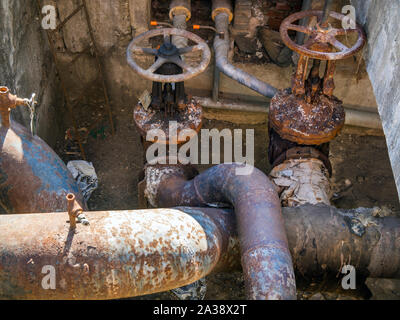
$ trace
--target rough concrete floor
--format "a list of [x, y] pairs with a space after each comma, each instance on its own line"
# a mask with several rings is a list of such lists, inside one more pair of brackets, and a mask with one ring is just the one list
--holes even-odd
[[[110, 210], [135, 209], [138, 205], [137, 188], [138, 178], [141, 172], [143, 163], [143, 153], [140, 142], [140, 137], [135, 128], [132, 117], [132, 111], [136, 101], [123, 105], [113, 106], [116, 128], [116, 135], [112, 137], [106, 119], [94, 128], [89, 135], [85, 147], [89, 161], [94, 163], [99, 179], [99, 187], [93, 194], [89, 202], [90, 210]], [[331, 145], [332, 160], [334, 171], [334, 185], [336, 192], [334, 204], [344, 208], [384, 206], [396, 214], [400, 214], [400, 207], [389, 161], [384, 136], [364, 136], [353, 130], [346, 130]], [[361, 299], [370, 297], [369, 290], [362, 286], [350, 294], [340, 290], [340, 279], [298, 279], [298, 299]], [[244, 299], [244, 283], [242, 273], [235, 273], [214, 275], [207, 278], [208, 285], [206, 299]], [[220, 129], [227, 128], [255, 128], [256, 155], [256, 166], [267, 174], [270, 170], [267, 158], [267, 132], [266, 119], [253, 124], [243, 124], [243, 115], [240, 124], [215, 120], [205, 120], [203, 127]], [[100, 100], [93, 99], [86, 105], [82, 105], [79, 111], [80, 122], [89, 127], [91, 122], [105, 109]], [[140, 299], [172, 299], [171, 295], [167, 292], [139, 298]], [[75, 158], [61, 153], [65, 161]]]

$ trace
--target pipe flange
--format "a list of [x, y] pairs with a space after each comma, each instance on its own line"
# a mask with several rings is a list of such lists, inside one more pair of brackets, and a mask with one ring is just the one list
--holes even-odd
[[[144, 169], [145, 175], [145, 181], [144, 194], [151, 206], [156, 207], [158, 206], [158, 196], [159, 188], [162, 182], [167, 178], [171, 178], [171, 176], [174, 176], [182, 178], [185, 180], [190, 180], [194, 178], [198, 173], [197, 169], [191, 165], [184, 165], [180, 164], [177, 158], [178, 157], [169, 156], [165, 157], [160, 157], [153, 160], [152, 163], [146, 164]], [[175, 163], [177, 164], [170, 164]]]
[[[175, 144], [179, 145], [184, 143], [199, 132], [202, 126], [203, 120], [203, 111], [201, 106], [193, 98], [188, 103], [178, 110], [176, 115], [172, 116], [165, 116], [164, 112], [154, 110], [151, 106], [147, 109], [140, 103], [134, 108], [134, 121], [141, 135], [147, 141], [152, 143]], [[155, 135], [150, 138], [147, 133], [152, 132], [157, 133], [155, 132], [159, 131], [160, 135]], [[170, 134], [170, 130], [176, 130], [175, 134]], [[171, 122], [176, 122], [176, 127], [171, 125]], [[185, 133], [186, 134], [182, 137], [181, 133]], [[193, 135], [189, 136], [191, 132]]]
[[317, 159], [323, 162], [328, 171], [330, 178], [332, 175], [332, 166], [328, 156], [327, 156], [322, 152], [313, 147], [307, 146], [309, 147], [294, 147], [287, 150], [277, 157], [271, 166], [274, 168], [281, 164], [285, 161], [295, 159]]
[[307, 102], [303, 97], [292, 94], [290, 89], [279, 91], [271, 101], [269, 113], [269, 122], [271, 127], [284, 139], [304, 145], [319, 145], [330, 141], [334, 139], [343, 127], [345, 122], [345, 112], [341, 101], [333, 96], [329, 97], [325, 95], [317, 95], [313, 102]]
[[185, 15], [186, 17], [186, 21], [189, 21], [191, 18], [191, 13], [190, 9], [189, 9], [184, 6], [177, 6], [175, 7], [170, 9], [169, 16], [170, 20], [173, 21], [174, 17], [180, 15]]
[[229, 19], [229, 23], [231, 23], [233, 19], [233, 13], [229, 8], [221, 7], [217, 7], [219, 8], [215, 8], [212, 12], [212, 20], [215, 21], [215, 19], [218, 15], [222, 13], [226, 13], [228, 15]]

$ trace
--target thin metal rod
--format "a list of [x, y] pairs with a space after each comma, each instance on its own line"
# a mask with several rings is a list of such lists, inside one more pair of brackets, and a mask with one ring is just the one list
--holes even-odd
[[88, 26], [90, 36], [93, 46], [95, 53], [96, 59], [100, 73], [103, 89], [106, 106], [108, 111], [112, 135], [115, 135], [115, 130], [113, 121], [113, 117], [112, 113], [107, 89], [105, 80], [104, 71], [101, 64], [99, 52], [95, 41], [93, 30], [90, 19], [89, 13], [87, 7], [86, 0], [82, 0], [82, 3], [84, 7], [84, 10]]
[[62, 27], [63, 28], [66, 23], [80, 11], [83, 7], [82, 3], [79, 7], [78, 7], [69, 15], [54, 29], [53, 32], [59, 31]]
[[[47, 29], [46, 31], [50, 50], [51, 51], [55, 65], [60, 81], [60, 83], [63, 93], [71, 118], [75, 132], [76, 139], [80, 149], [81, 154], [83, 159], [86, 160], [86, 156], [81, 140], [79, 133], [76, 119], [73, 110], [71, 102], [67, 93], [67, 89], [66, 88], [65, 83], [61, 74], [61, 70], [59, 66], [57, 57], [53, 42], [51, 38], [50, 33]], [[40, 0], [37, 0], [37, 5], [40, 16], [42, 20], [44, 17], [42, 13], [40, 4]]]

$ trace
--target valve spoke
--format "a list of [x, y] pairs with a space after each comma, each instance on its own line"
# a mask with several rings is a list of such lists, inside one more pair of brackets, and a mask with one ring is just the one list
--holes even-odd
[[332, 45], [340, 51], [345, 51], [349, 50], [349, 48], [335, 38], [333, 37], [328, 40], [331, 45]]
[[164, 39], [164, 43], [170, 43], [171, 41], [170, 35], [168, 33], [164, 32], [163, 35]]
[[132, 47], [131, 50], [134, 53], [142, 53], [152, 55], [157, 55], [157, 50], [152, 48], [138, 47], [134, 46], [136, 47]]
[[203, 47], [200, 45], [193, 45], [195, 46], [190, 46], [182, 48], [179, 49], [179, 53], [180, 55], [185, 54], [192, 52], [201, 51]]
[[356, 29], [346, 29], [342, 28], [340, 29], [335, 29], [334, 32], [335, 30], [335, 35], [346, 35], [350, 33], [358, 32], [358, 30]]
[[169, 61], [177, 65], [183, 69], [185, 71], [191, 72], [192, 70], [192, 68], [187, 64], [183, 61], [177, 57], [171, 57], [171, 59]]
[[158, 58], [152, 66], [148, 69], [146, 70], [149, 72], [153, 73], [165, 63], [167, 62], [167, 60], [161, 57], [158, 57]]
[[310, 49], [310, 47], [314, 44], [318, 42], [314, 39], [316, 38], [310, 37], [303, 46], [308, 49]]
[[310, 28], [305, 26], [290, 24], [286, 27], [290, 30], [293, 30], [299, 32], [307, 34], [310, 34], [314, 31]]

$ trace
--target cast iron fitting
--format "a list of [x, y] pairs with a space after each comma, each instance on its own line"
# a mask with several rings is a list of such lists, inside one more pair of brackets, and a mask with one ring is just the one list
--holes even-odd
[[202, 206], [223, 207], [230, 206], [234, 208], [237, 220], [242, 254], [243, 252], [242, 264], [245, 274], [246, 291], [248, 299], [296, 299], [296, 289], [295, 278], [282, 217], [280, 201], [274, 185], [263, 172], [253, 167], [249, 170], [247, 175], [238, 175], [239, 170], [245, 169], [242, 164], [235, 163], [218, 165], [202, 173], [191, 180], [187, 181], [184, 176], [180, 177], [175, 173], [170, 179], [166, 174], [159, 183], [156, 204], [163, 207], [186, 206]]
[[9, 128], [10, 126], [10, 111], [18, 106], [22, 105], [26, 105], [26, 103], [24, 99], [19, 98], [16, 96], [11, 94], [8, 88], [6, 87], [0, 87], [0, 112], [2, 124], [3, 127]]
[[78, 203], [74, 194], [71, 193], [66, 196], [67, 202], [67, 210], [68, 212], [71, 229], [75, 229], [76, 227], [76, 220], [80, 214], [81, 215], [83, 212], [83, 210], [80, 204]]
[[172, 0], [170, 6], [169, 16], [171, 21], [174, 21], [174, 17], [181, 15], [185, 15], [185, 21], [187, 21], [191, 19], [191, 1], [189, 0]]
[[248, 73], [234, 66], [228, 61], [229, 39], [229, 33], [228, 29], [229, 21], [229, 17], [227, 13], [223, 12], [218, 14], [215, 19], [217, 34], [225, 34], [223, 39], [218, 35], [215, 37], [214, 44], [216, 67], [223, 73], [229, 77], [237, 81], [241, 84], [267, 97], [272, 98], [278, 91], [277, 89], [267, 83], [260, 80]]
[[224, 13], [228, 15], [229, 19], [229, 23], [231, 23], [233, 19], [233, 11], [232, 7], [231, 2], [230, 0], [213, 0], [212, 3], [212, 20], [216, 21], [216, 18], [219, 14]]

